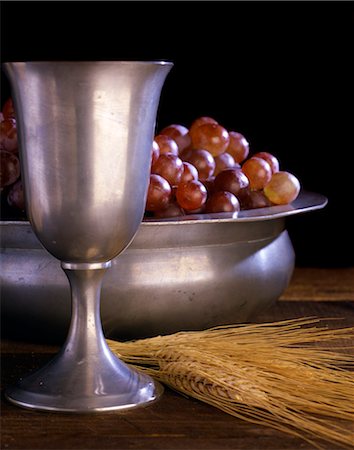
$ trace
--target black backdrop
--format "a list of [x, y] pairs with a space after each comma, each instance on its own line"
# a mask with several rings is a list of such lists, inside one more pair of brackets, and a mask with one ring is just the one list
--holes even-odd
[[[174, 62], [174, 66], [164, 86], [157, 121], [157, 130], [170, 123], [188, 124], [199, 115], [211, 115], [227, 128], [239, 131], [248, 138], [252, 151], [268, 150], [278, 156], [282, 168], [297, 175], [305, 189], [321, 193], [328, 197], [329, 203], [325, 209], [288, 219], [288, 229], [295, 248], [298, 265], [337, 266], [353, 265], [353, 192], [354, 170], [352, 155], [354, 150], [353, 127], [353, 39], [354, 11], [352, 2], [187, 2], [134, 2], [45, 2], [1, 2], [1, 61], [60, 59], [78, 60], [131, 59], [166, 59]], [[8, 97], [10, 90], [6, 78], [2, 73], [1, 82], [2, 102]]]

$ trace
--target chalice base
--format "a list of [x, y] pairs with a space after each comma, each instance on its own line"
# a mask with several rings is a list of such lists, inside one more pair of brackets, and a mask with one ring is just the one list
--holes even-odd
[[70, 412], [96, 412], [128, 409], [146, 405], [157, 400], [163, 392], [163, 387], [148, 376], [132, 369], [113, 355], [107, 345], [105, 354], [87, 361], [75, 360], [71, 357], [70, 352], [63, 350], [51, 361], [47, 365], [30, 375], [18, 381], [17, 385], [9, 387], [5, 390], [5, 397], [11, 402], [21, 407], [38, 410]]

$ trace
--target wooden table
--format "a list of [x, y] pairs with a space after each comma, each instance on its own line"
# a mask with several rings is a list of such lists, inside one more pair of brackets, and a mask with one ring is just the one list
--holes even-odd
[[[139, 409], [126, 412], [114, 412], [95, 414], [71, 414], [38, 412], [22, 409], [9, 404], [2, 397], [1, 406], [1, 449], [51, 449], [62, 450], [72, 449], [89, 450], [119, 449], [204, 450], [240, 449], [255, 450], [266, 449], [277, 450], [314, 449], [309, 444], [301, 440], [266, 427], [257, 426], [234, 418], [212, 407], [166, 389], [164, 395], [160, 401], [144, 409]], [[340, 326], [354, 326], [354, 269], [296, 269], [291, 284], [277, 304], [257, 318], [258, 322], [273, 321], [288, 318], [311, 316], [344, 318], [340, 322]], [[10, 341], [3, 339], [1, 353], [2, 371], [2, 388], [13, 382], [30, 370], [42, 366], [57, 351], [58, 347], [38, 344]], [[338, 450], [343, 447], [324, 443], [323, 448], [327, 450]], [[333, 326], [333, 322], [328, 322], [329, 326]]]

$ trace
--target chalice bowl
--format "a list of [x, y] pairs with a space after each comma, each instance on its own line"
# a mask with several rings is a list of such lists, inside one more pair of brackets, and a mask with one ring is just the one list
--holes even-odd
[[18, 122], [22, 176], [24, 181], [27, 213], [33, 230], [45, 248], [60, 261], [70, 283], [72, 298], [71, 322], [66, 340], [58, 354], [46, 365], [5, 390], [5, 398], [20, 406], [41, 410], [81, 412], [113, 410], [137, 407], [156, 400], [162, 392], [161, 386], [149, 377], [131, 369], [111, 352], [105, 340], [100, 317], [100, 294], [103, 277], [112, 260], [128, 246], [138, 229], [144, 213], [151, 161], [151, 149], [161, 91], [173, 63], [161, 61], [59, 61], [43, 62], [12, 62], [4, 64], [4, 69], [10, 81]]

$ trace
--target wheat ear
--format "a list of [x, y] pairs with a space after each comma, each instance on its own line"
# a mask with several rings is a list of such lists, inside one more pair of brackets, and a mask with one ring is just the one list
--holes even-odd
[[[330, 329], [320, 326], [320, 319], [308, 318], [269, 323], [218, 327], [205, 331], [184, 332], [127, 342], [108, 341], [111, 349], [125, 362], [137, 367], [173, 389], [212, 405], [233, 416], [255, 423], [268, 426], [303, 438], [319, 448], [321, 439], [353, 448], [354, 398], [354, 357], [344, 353], [339, 346], [342, 339], [354, 339], [354, 328]], [[326, 347], [329, 341], [338, 341], [336, 349]]]

